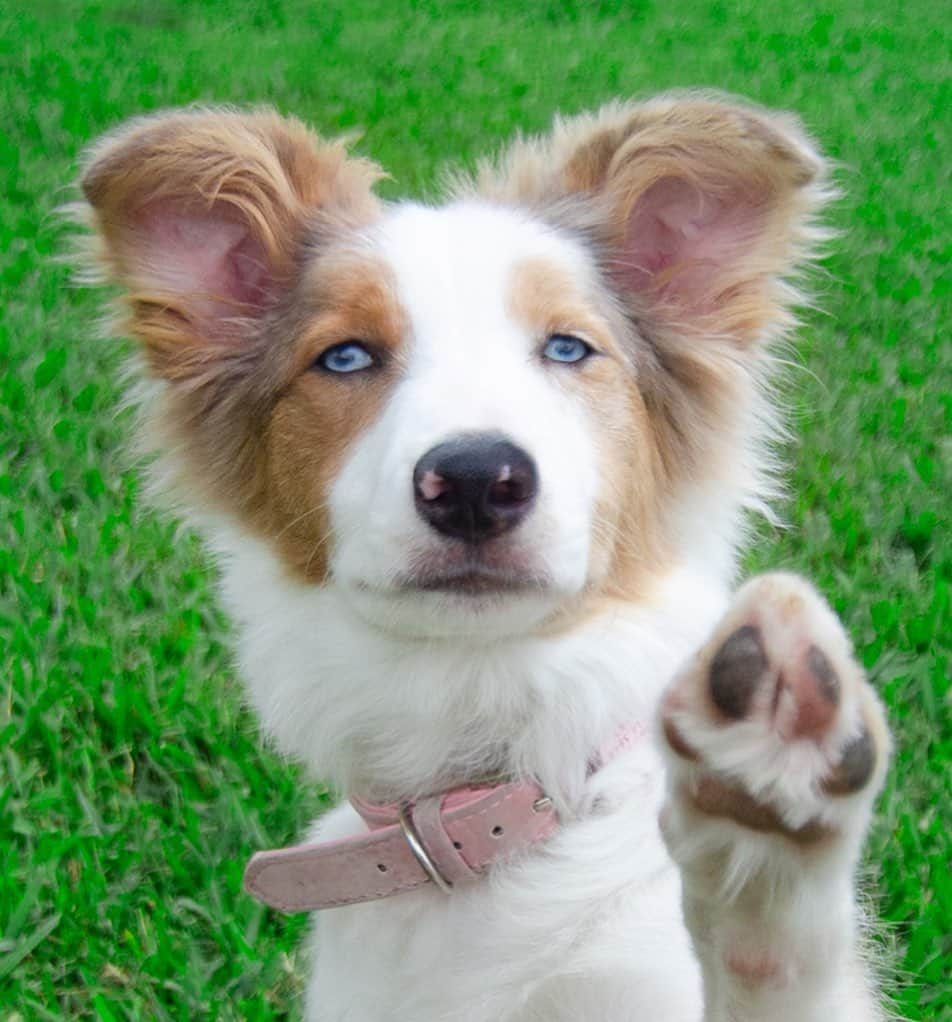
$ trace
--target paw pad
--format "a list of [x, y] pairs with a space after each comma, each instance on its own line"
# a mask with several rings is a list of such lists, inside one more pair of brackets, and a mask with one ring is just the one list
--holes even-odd
[[818, 735], [825, 731], [832, 722], [840, 703], [840, 680], [828, 658], [818, 646], [810, 645], [801, 669], [793, 672], [792, 679], [781, 679], [781, 684], [792, 683], [798, 708], [792, 732], [798, 737]]
[[740, 720], [748, 715], [752, 698], [769, 666], [759, 630], [747, 624], [730, 635], [714, 656], [710, 670], [710, 692], [715, 705], [724, 715], [733, 720]]
[[755, 697], [763, 685], [772, 682], [769, 711], [771, 718], [793, 737], [820, 737], [832, 724], [840, 704], [841, 686], [839, 677], [828, 657], [817, 645], [810, 645], [805, 653], [780, 667], [772, 667], [761, 630], [753, 625], [744, 625], [729, 636], [715, 653], [709, 668], [709, 689], [712, 702], [722, 715], [733, 722], [743, 720], [755, 714]]
[[869, 730], [864, 726], [862, 733], [847, 744], [843, 750], [841, 759], [824, 781], [823, 788], [830, 795], [837, 796], [854, 794], [866, 786], [873, 774], [876, 764], [876, 750]]

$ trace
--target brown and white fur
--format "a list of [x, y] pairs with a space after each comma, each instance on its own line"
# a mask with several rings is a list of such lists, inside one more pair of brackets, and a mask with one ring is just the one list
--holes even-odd
[[[552, 839], [448, 896], [433, 888], [321, 915], [305, 1015], [313, 1022], [529, 1022], [695, 1022], [872, 1022], [883, 1017], [860, 955], [853, 874], [890, 745], [881, 710], [833, 613], [803, 579], [769, 574], [732, 591], [746, 513], [774, 496], [768, 445], [775, 427], [769, 348], [792, 326], [793, 277], [822, 238], [812, 219], [829, 192], [821, 158], [794, 118], [705, 94], [607, 105], [596, 114], [558, 121], [549, 137], [520, 140], [469, 178], [452, 182], [444, 206], [383, 202], [373, 195], [379, 169], [275, 113], [198, 109], [135, 120], [93, 147], [81, 181], [100, 268], [124, 289], [122, 329], [142, 342], [145, 434], [159, 482], [178, 498], [218, 559], [249, 696], [269, 737], [342, 792], [384, 800], [410, 799], [496, 774], [535, 778], [556, 804], [563, 824]], [[454, 534], [441, 529], [431, 509], [456, 491], [441, 471], [414, 472], [433, 449], [502, 439], [534, 465], [532, 492], [514, 492], [508, 463], [493, 477], [489, 528]], [[364, 826], [346, 803], [317, 822], [315, 836], [344, 837]], [[593, 773], [587, 767], [622, 730], [640, 726], [657, 737], [630, 744]]]

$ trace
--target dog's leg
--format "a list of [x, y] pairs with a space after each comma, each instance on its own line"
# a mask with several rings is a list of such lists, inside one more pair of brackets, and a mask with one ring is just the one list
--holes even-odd
[[675, 678], [662, 703], [662, 727], [668, 754], [668, 797], [661, 821], [667, 845], [682, 871], [684, 913], [703, 971], [707, 1022], [874, 1022], [882, 1017], [858, 952], [858, 912], [854, 895], [854, 872], [875, 795], [881, 785], [890, 743], [880, 704], [851, 655], [849, 643], [835, 615], [808, 584], [797, 577], [777, 574], [756, 578], [741, 590], [712, 639]]

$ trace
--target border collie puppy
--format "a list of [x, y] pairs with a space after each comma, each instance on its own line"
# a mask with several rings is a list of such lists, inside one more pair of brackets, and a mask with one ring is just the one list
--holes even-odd
[[745, 517], [775, 495], [769, 444], [778, 429], [769, 350], [792, 327], [796, 276], [823, 238], [813, 219], [830, 192], [821, 158], [795, 118], [720, 97], [685, 93], [557, 121], [549, 136], [517, 140], [497, 158], [450, 182], [444, 205], [381, 201], [373, 193], [380, 169], [269, 110], [188, 109], [131, 121], [92, 147], [81, 179], [93, 266], [122, 289], [116, 330], [141, 342], [143, 434], [159, 486], [178, 500], [218, 560], [249, 698], [276, 746], [334, 785], [344, 798], [297, 847], [258, 853], [247, 868], [248, 890], [283, 911], [318, 910], [306, 1014], [310, 1022], [873, 1022], [884, 1017], [862, 959], [853, 874], [890, 748], [882, 711], [834, 614], [804, 579], [775, 573], [733, 588]]

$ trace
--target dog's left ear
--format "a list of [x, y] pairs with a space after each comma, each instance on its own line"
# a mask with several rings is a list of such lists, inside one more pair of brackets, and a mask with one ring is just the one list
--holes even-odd
[[663, 97], [644, 104], [613, 104], [594, 114], [558, 121], [549, 138], [517, 142], [498, 166], [484, 171], [481, 187], [505, 199], [551, 208], [554, 216], [577, 221], [596, 234], [607, 271], [643, 325], [660, 335], [720, 337], [745, 346], [786, 322], [785, 308], [793, 294], [782, 282], [809, 253], [821, 235], [811, 223], [812, 214], [830, 193], [824, 182], [824, 164], [794, 117], [704, 96]]
[[88, 205], [83, 210], [99, 241], [93, 260], [104, 276], [122, 286], [130, 314], [125, 327], [142, 342], [151, 372], [170, 381], [203, 378], [223, 353], [240, 359], [243, 346], [254, 336], [262, 316], [275, 307], [293, 287], [309, 247], [325, 225], [362, 223], [376, 215], [377, 203], [371, 189], [382, 173], [373, 163], [348, 155], [342, 142], [321, 140], [296, 120], [264, 110], [250, 112], [197, 108], [152, 115], [127, 124], [92, 147], [80, 184]]

